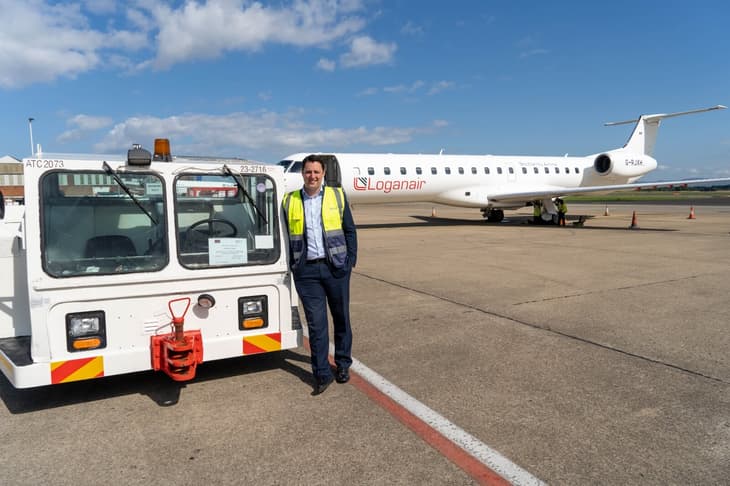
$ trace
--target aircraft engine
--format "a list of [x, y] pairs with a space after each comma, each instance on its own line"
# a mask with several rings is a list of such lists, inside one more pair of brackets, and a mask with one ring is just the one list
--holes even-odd
[[595, 156], [593, 165], [594, 169], [599, 175], [604, 176], [635, 177], [643, 175], [658, 167], [655, 159], [647, 155], [642, 155], [620, 151], [611, 151]]

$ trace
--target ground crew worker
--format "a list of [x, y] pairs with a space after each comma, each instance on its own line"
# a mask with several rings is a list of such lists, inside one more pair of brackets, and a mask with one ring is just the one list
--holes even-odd
[[561, 198], [557, 198], [556, 203], [558, 211], [558, 225], [562, 226], [566, 226], [566, 220], [565, 216], [567, 212], [567, 204]]
[[[314, 395], [321, 394], [336, 379], [339, 384], [349, 381], [349, 368], [352, 363], [351, 353], [352, 341], [349, 308], [349, 297], [351, 269], [355, 266], [357, 253], [356, 227], [342, 188], [323, 186], [326, 168], [318, 156], [310, 155], [303, 160], [302, 173], [304, 184], [303, 188], [285, 195], [283, 204], [289, 235], [289, 260], [296, 288], [303, 306], [308, 326], [312, 370], [314, 377]], [[333, 316], [336, 372], [334, 377], [328, 361], [329, 340], [327, 306]]]
[[542, 220], [541, 219], [542, 207], [541, 202], [538, 200], [533, 202], [533, 224], [541, 224]]

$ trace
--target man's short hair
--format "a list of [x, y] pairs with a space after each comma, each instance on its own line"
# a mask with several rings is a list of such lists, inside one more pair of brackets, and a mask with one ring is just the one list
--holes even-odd
[[304, 170], [305, 165], [309, 162], [318, 162], [321, 166], [323, 171], [327, 170], [326, 169], [324, 162], [322, 161], [320, 156], [315, 154], [311, 154], [307, 156], [302, 160], [302, 173]]

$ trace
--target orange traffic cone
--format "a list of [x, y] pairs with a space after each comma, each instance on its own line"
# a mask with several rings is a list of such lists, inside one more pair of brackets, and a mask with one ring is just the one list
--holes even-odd
[[634, 210], [633, 214], [631, 224], [628, 229], [638, 229], [636, 213]]
[[605, 207], [604, 216], [609, 216], [609, 210], [607, 204]]
[[690, 213], [687, 219], [696, 219], [695, 216], [694, 210], [693, 206], [691, 206]]

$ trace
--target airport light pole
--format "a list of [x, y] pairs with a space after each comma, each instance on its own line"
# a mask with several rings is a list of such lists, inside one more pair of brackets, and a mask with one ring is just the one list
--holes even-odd
[[32, 133], [32, 123], [34, 120], [34, 118], [30, 117], [28, 119], [29, 124], [30, 140], [31, 152], [31, 156], [35, 155], [34, 154], [33, 131]]

